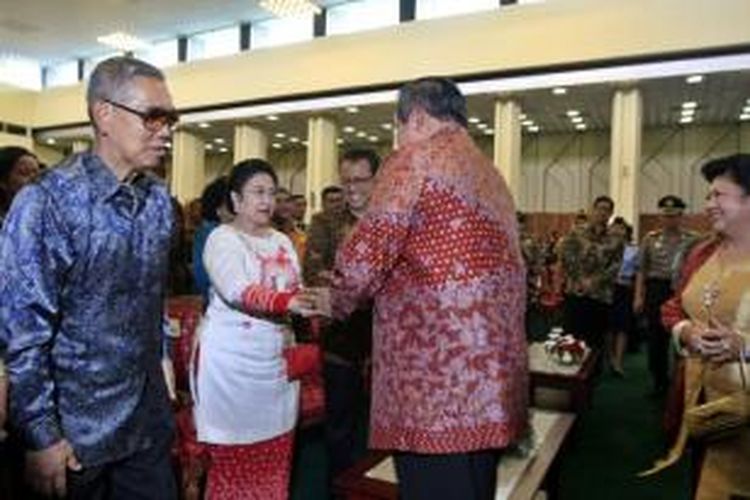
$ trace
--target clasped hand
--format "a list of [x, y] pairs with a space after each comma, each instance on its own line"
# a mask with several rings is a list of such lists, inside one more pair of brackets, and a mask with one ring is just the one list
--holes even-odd
[[322, 316], [331, 317], [330, 288], [310, 288], [304, 288], [296, 294], [289, 304], [289, 311], [296, 314], [306, 317], [317, 316]]
[[738, 359], [743, 347], [742, 338], [730, 328], [713, 319], [707, 324], [693, 322], [687, 327], [681, 336], [683, 345], [693, 354], [697, 354], [714, 363], [722, 363]]

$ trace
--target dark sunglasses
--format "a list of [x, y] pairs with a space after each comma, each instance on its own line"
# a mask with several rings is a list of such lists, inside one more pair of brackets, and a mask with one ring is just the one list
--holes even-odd
[[179, 122], [179, 114], [176, 110], [172, 110], [160, 108], [151, 108], [145, 111], [140, 111], [120, 103], [106, 99], [104, 101], [115, 107], [135, 115], [139, 117], [143, 124], [144, 128], [150, 131], [155, 132], [160, 130], [166, 126], [171, 129]]

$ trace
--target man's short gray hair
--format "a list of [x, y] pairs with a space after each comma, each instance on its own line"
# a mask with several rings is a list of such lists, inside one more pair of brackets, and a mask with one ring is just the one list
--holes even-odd
[[90, 77], [87, 92], [87, 103], [90, 108], [97, 101], [113, 99], [119, 97], [133, 79], [137, 77], [155, 78], [161, 81], [165, 80], [163, 73], [153, 65], [135, 58], [126, 56], [116, 56], [103, 61], [96, 66]]

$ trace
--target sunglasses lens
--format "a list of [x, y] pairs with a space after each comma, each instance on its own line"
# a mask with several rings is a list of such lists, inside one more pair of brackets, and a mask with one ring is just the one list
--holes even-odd
[[161, 129], [166, 126], [170, 128], [174, 127], [179, 119], [179, 115], [175, 112], [160, 110], [155, 110], [148, 113], [144, 118], [144, 126], [150, 130], [156, 131]]

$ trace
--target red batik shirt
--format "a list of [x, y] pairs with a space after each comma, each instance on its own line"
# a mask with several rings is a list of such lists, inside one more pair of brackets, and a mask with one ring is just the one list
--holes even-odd
[[506, 446], [516, 440], [527, 426], [528, 366], [524, 327], [526, 284], [512, 198], [502, 177], [460, 126], [451, 125], [427, 139], [401, 148], [388, 159], [378, 176], [368, 212], [352, 232], [338, 253], [332, 298], [335, 317], [344, 317], [369, 298], [374, 298], [373, 395], [371, 418], [371, 447], [425, 453], [453, 453]]

